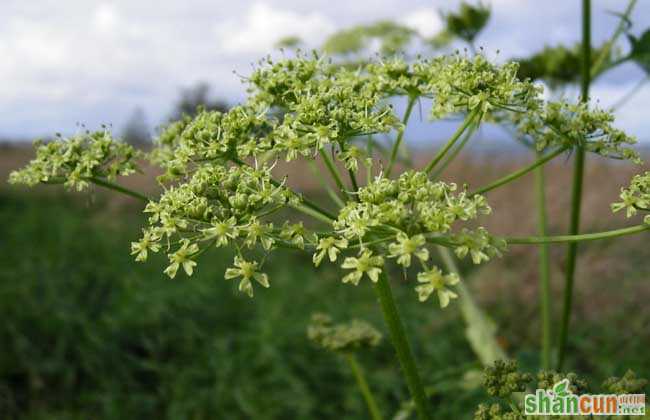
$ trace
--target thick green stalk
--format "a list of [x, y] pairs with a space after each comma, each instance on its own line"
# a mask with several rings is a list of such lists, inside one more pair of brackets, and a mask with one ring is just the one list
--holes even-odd
[[402, 127], [399, 132], [396, 140], [392, 148], [389, 163], [386, 170], [386, 177], [389, 178], [396, 160], [399, 149], [403, 140], [404, 134], [414, 106], [417, 100], [417, 96], [410, 96], [408, 100], [407, 106], [402, 121]]
[[372, 420], [382, 420], [382, 416], [371, 390], [365, 378], [364, 372], [358, 363], [354, 354], [348, 352], [345, 357], [355, 378], [361, 393], [367, 406], [370, 416]]
[[356, 174], [350, 168], [348, 171], [349, 176], [352, 186], [354, 192], [357, 192], [359, 189], [358, 183], [356, 178]]
[[426, 166], [425, 171], [428, 174], [430, 174], [440, 160], [442, 159], [470, 125], [474, 122], [474, 119], [478, 117], [480, 111], [479, 107], [477, 107], [467, 115], [462, 124], [458, 128], [445, 145], [436, 155], [428, 165]]
[[564, 235], [541, 237], [532, 236], [524, 237], [500, 237], [509, 244], [516, 245], [520, 245], [541, 244], [545, 243], [549, 244], [554, 243], [572, 243], [597, 240], [608, 239], [640, 233], [650, 230], [650, 225], [646, 224], [642, 224], [624, 228], [601, 232], [572, 235]]
[[[542, 368], [546, 370], [550, 369], [551, 349], [551, 307], [550, 284], [550, 266], [549, 245], [545, 243], [539, 245], [539, 282], [541, 317], [541, 337], [542, 345], [541, 364]], [[547, 237], [547, 214], [545, 190], [545, 180], [544, 167], [541, 166], [535, 169], [535, 179], [536, 201], [538, 216], [538, 234], [543, 237]]]
[[[561, 370], [565, 359], [567, 338], [572, 308], [573, 292], [577, 255], [577, 243], [573, 242], [569, 244], [567, 251], [565, 281], [562, 316], [561, 320], [558, 347], [558, 370]], [[583, 0], [582, 5], [582, 63], [581, 102], [588, 102], [591, 73], [591, 0]], [[571, 209], [569, 235], [575, 235], [579, 232], [585, 157], [585, 149], [580, 145], [576, 145], [575, 160], [572, 187]]]
[[482, 194], [504, 185], [519, 178], [550, 161], [568, 149], [568, 147], [564, 146], [538, 159], [531, 164], [525, 167], [503, 177], [487, 185], [472, 192], [471, 195]]
[[378, 298], [391, 339], [394, 348], [409, 390], [417, 409], [418, 415], [421, 420], [428, 420], [432, 418], [429, 413], [428, 401], [426, 396], [424, 387], [421, 379], [397, 308], [393, 296], [387, 275], [382, 272], [377, 283], [375, 283], [374, 288]]
[[109, 189], [125, 194], [138, 199], [145, 202], [149, 202], [150, 200], [149, 198], [142, 194], [117, 184], [111, 182], [104, 179], [95, 177], [87, 178], [87, 180], [95, 184], [103, 187]]

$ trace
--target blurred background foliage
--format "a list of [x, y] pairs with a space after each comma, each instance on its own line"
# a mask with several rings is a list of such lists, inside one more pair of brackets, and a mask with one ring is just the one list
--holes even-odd
[[[0, 197], [1, 236], [5, 244], [0, 259], [3, 268], [0, 286], [0, 343], [0, 411], [3, 419], [20, 418], [48, 419], [127, 418], [208, 419], [219, 418], [333, 418], [345, 411], [350, 417], [363, 418], [366, 411], [345, 365], [336, 357], [315, 348], [306, 337], [306, 326], [313, 311], [332, 313], [338, 318], [363, 317], [381, 326], [381, 315], [376, 309], [371, 288], [341, 287], [338, 273], [323, 269], [315, 273], [309, 258], [281, 252], [269, 264], [273, 287], [253, 301], [235, 291], [234, 283], [223, 280], [223, 272], [232, 257], [227, 251], [209, 253], [196, 277], [171, 281], [160, 274], [160, 261], [134, 265], [127, 246], [142, 222], [129, 202], [108, 212], [101, 211], [113, 197], [98, 195], [92, 204], [66, 196], [44, 194], [36, 196], [3, 191]], [[382, 408], [397, 407], [406, 397], [388, 342], [378, 349], [361, 356], [381, 397]], [[418, 350], [419, 355], [432, 354], [439, 362], [429, 364], [428, 376], [441, 373], [431, 368], [443, 361], [451, 366], [462, 366], [472, 361], [471, 352], [465, 348], [463, 334], [453, 334], [454, 322], [442, 325], [447, 340], [426, 340]], [[420, 307], [406, 308], [414, 334], [432, 336], [432, 325], [424, 321], [437, 312], [432, 305], [423, 312]], [[404, 287], [400, 294], [411, 294], [412, 289]]]

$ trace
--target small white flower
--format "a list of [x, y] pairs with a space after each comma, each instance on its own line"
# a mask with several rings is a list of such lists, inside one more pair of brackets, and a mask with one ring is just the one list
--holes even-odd
[[427, 271], [418, 273], [418, 281], [423, 284], [418, 285], [415, 289], [421, 302], [425, 302], [434, 291], [437, 293], [441, 308], [445, 308], [449, 304], [450, 300], [459, 297], [456, 293], [450, 290], [448, 286], [453, 286], [459, 283], [459, 277], [454, 273], [443, 275], [442, 271], [436, 267], [434, 267]]

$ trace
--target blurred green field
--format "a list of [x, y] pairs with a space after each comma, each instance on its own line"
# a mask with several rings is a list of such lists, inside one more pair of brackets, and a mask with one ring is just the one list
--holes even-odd
[[[143, 219], [134, 204], [99, 192], [89, 198], [52, 189], [30, 192], [5, 188], [0, 193], [0, 419], [292, 419], [367, 418], [364, 405], [345, 363], [337, 356], [317, 350], [306, 338], [305, 329], [311, 312], [327, 312], [337, 320], [364, 318], [385, 331], [372, 288], [363, 283], [358, 287], [340, 284], [338, 272], [326, 267], [314, 271], [309, 257], [287, 252], [276, 254], [267, 262], [272, 288], [257, 291], [253, 300], [236, 293], [236, 283], [223, 280], [223, 272], [233, 256], [217, 249], [203, 256], [195, 276], [169, 279], [162, 274], [164, 260], [160, 255], [146, 264], [134, 263], [129, 253], [129, 242], [138, 236]], [[568, 366], [599, 384], [606, 377], [633, 368], [640, 376], [650, 377], [650, 359], [647, 354], [650, 326], [647, 240], [637, 236], [612, 243], [591, 243], [584, 247]], [[395, 272], [394, 288], [427, 384], [437, 384], [432, 399], [440, 418], [468, 418], [485, 395], [464, 377], [479, 367], [463, 335], [463, 325], [455, 304], [443, 312], [434, 303], [418, 304], [409, 285]], [[536, 256], [534, 248], [516, 248], [505, 258], [474, 271], [467, 279], [481, 304], [498, 323], [501, 343], [528, 371], [538, 369], [539, 328], [537, 323]], [[377, 349], [358, 354], [386, 417], [395, 412], [407, 397], [392, 349], [386, 341]], [[553, 255], [561, 258], [564, 248], [556, 247]]]

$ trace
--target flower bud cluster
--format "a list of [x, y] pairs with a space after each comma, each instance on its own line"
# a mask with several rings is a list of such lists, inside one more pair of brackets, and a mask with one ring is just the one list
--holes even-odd
[[324, 349], [337, 352], [349, 352], [361, 349], [378, 346], [381, 341], [382, 337], [381, 333], [366, 321], [354, 319], [347, 323], [333, 324], [331, 317], [324, 314], [314, 314], [308, 327], [307, 332], [308, 338]]
[[477, 411], [474, 414], [474, 420], [524, 420], [525, 418], [523, 415], [510, 409], [504, 409], [500, 404], [496, 403], [490, 405], [484, 404], [479, 404]]
[[605, 157], [630, 160], [636, 163], [641, 163], [641, 159], [636, 151], [628, 146], [636, 144], [636, 139], [613, 126], [614, 116], [611, 112], [596, 108], [591, 108], [587, 103], [571, 103], [563, 102], [549, 102], [539, 109], [533, 109], [523, 113], [512, 113], [510, 116], [513, 120], [519, 133], [532, 138], [536, 148], [540, 151], [550, 147], [570, 147], [581, 146], [587, 151], [598, 154]]
[[527, 384], [532, 380], [532, 375], [519, 372], [517, 362], [513, 360], [496, 360], [493, 366], [486, 367], [484, 371], [483, 385], [489, 395], [502, 398], [506, 398], [517, 392], [524, 392]]
[[99, 178], [113, 180], [118, 176], [124, 176], [132, 174], [138, 169], [137, 162], [139, 154], [133, 147], [125, 143], [114, 140], [108, 130], [92, 132], [85, 132], [66, 139], [61, 138], [55, 141], [44, 143], [40, 141], [36, 142], [36, 157], [25, 167], [10, 174], [9, 182], [13, 184], [22, 184], [33, 186], [39, 183], [63, 183], [66, 187], [80, 191], [88, 187], [90, 178]]
[[638, 378], [633, 370], [628, 370], [623, 377], [611, 377], [604, 381], [602, 385], [606, 392], [610, 392], [616, 394], [639, 394], [643, 392], [648, 383], [646, 379], [642, 378]]
[[238, 106], [225, 113], [218, 111], [202, 111], [192, 120], [184, 118], [177, 122], [170, 124], [161, 134], [157, 141], [160, 146], [154, 150], [151, 156], [151, 160], [166, 169], [166, 173], [162, 180], [169, 181], [185, 176], [206, 162], [218, 160], [222, 161], [230, 159], [238, 160], [259, 154], [271, 148], [272, 144], [269, 134], [273, 129], [274, 122], [267, 117], [264, 111], [259, 111], [249, 106]]

